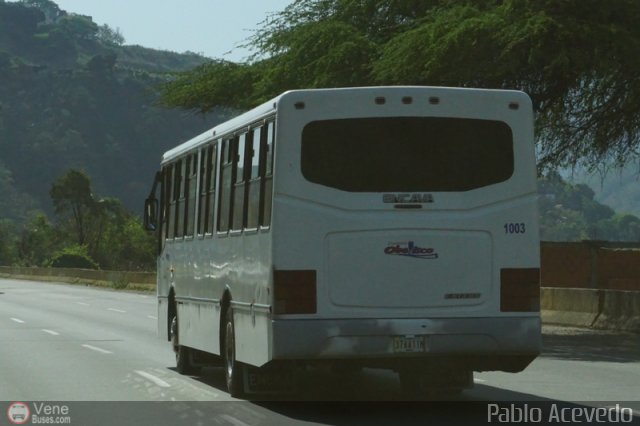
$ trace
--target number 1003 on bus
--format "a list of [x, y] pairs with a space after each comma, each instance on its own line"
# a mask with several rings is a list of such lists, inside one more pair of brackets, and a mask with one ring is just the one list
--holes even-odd
[[506, 223], [504, 226], [505, 233], [508, 234], [524, 234], [526, 231], [525, 223]]

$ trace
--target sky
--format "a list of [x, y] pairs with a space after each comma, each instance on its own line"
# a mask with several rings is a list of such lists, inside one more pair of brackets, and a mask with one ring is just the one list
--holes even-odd
[[247, 58], [250, 52], [239, 47], [269, 14], [282, 10], [294, 0], [53, 0], [63, 11], [92, 16], [94, 22], [100, 25], [106, 24], [114, 29], [119, 29], [125, 40], [125, 44], [136, 44], [150, 48], [180, 52], [190, 51], [212, 58], [240, 62]]

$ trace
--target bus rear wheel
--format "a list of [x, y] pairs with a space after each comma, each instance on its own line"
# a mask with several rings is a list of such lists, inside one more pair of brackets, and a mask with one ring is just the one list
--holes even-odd
[[189, 348], [179, 344], [178, 318], [177, 313], [172, 319], [170, 328], [171, 342], [176, 359], [176, 370], [181, 374], [194, 374], [199, 370], [193, 365], [191, 357], [191, 352]]
[[236, 358], [235, 332], [232, 309], [228, 307], [225, 317], [225, 324], [224, 329], [225, 333], [224, 340], [224, 347], [225, 373], [226, 383], [229, 394], [233, 397], [242, 397], [244, 394], [244, 370], [243, 366]]

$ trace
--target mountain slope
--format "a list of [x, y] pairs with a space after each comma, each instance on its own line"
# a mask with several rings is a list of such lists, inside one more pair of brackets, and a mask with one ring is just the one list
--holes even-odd
[[49, 190], [53, 180], [70, 168], [84, 169], [91, 177], [100, 196], [116, 196], [130, 209], [137, 210], [145, 197], [162, 152], [214, 125], [219, 119], [217, 115], [199, 116], [156, 106], [156, 87], [171, 77], [167, 73], [191, 68], [208, 60], [197, 55], [158, 51], [137, 46], [121, 46], [102, 36], [102, 30], [89, 17], [65, 13], [49, 0], [30, 1], [38, 7], [0, 1], [0, 135], [0, 187], [13, 196], [0, 198], [0, 216], [20, 221], [29, 209], [37, 208], [50, 212]]

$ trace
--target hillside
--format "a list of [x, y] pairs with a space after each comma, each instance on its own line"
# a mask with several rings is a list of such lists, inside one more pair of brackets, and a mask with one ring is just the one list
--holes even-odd
[[85, 170], [91, 177], [96, 191], [99, 195], [120, 198], [128, 209], [137, 211], [148, 190], [162, 152], [215, 124], [219, 120], [216, 115], [204, 116], [156, 107], [156, 87], [169, 78], [167, 73], [188, 69], [207, 61], [204, 57], [123, 45], [121, 36], [106, 26], [99, 27], [90, 17], [66, 13], [50, 0], [32, 0], [16, 3], [0, 0], [0, 133], [0, 211], [2, 217], [20, 222], [30, 210], [37, 209], [51, 213], [49, 191], [53, 181], [71, 167]]
[[611, 168], [605, 174], [593, 173], [589, 173], [583, 170], [578, 170], [571, 173], [566, 173], [566, 180], [576, 184], [583, 183], [589, 186], [595, 193], [595, 200], [610, 206], [617, 211], [640, 216], [640, 170], [638, 164], [633, 163], [621, 168]]
[[635, 242], [640, 241], [640, 218], [623, 210], [618, 212], [608, 205], [597, 200], [595, 191], [588, 185], [584, 183], [574, 184], [563, 179], [559, 173], [550, 173], [539, 180], [538, 186], [540, 195], [539, 202], [541, 229], [541, 239], [551, 241], [607, 240], [612, 241]]

